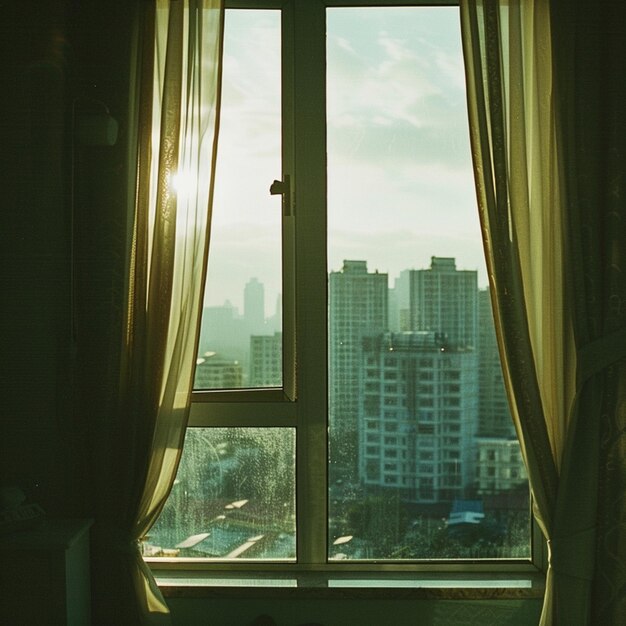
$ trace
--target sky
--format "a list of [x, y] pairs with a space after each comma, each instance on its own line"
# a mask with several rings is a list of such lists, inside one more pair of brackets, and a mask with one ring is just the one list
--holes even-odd
[[[429, 267], [431, 256], [454, 256], [459, 269], [478, 269], [480, 286], [486, 283], [471, 164], [458, 12], [457, 7], [419, 8], [329, 9], [327, 13], [327, 65], [329, 270], [340, 270], [343, 259], [367, 259], [369, 269], [389, 273], [391, 285], [402, 269]], [[278, 11], [240, 11], [227, 11], [222, 112], [208, 279], [204, 303], [214, 306], [229, 300], [241, 310], [244, 284], [253, 276], [265, 284], [266, 314], [272, 314], [280, 287], [280, 198], [268, 195], [270, 181], [281, 177], [280, 148], [280, 23]]]

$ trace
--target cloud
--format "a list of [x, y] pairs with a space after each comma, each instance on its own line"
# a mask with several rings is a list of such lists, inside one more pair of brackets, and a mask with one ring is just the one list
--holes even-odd
[[464, 93], [466, 88], [464, 66], [462, 60], [458, 54], [452, 54], [447, 51], [441, 49], [436, 51], [435, 55], [435, 61], [437, 68], [441, 71], [442, 75], [448, 78], [458, 91]]
[[377, 53], [375, 62], [367, 63], [366, 58], [360, 55], [355, 47], [343, 37], [330, 37], [328, 67], [328, 103], [329, 119], [339, 125], [365, 124], [374, 120], [387, 125], [394, 121], [404, 121], [419, 128], [426, 122], [420, 117], [419, 100], [438, 93], [439, 89], [433, 84], [425, 70], [425, 61], [417, 56], [403, 40], [391, 37], [383, 31], [374, 43]]
[[469, 156], [463, 65], [458, 41], [449, 42], [445, 37], [412, 33], [409, 27], [422, 22], [406, 19], [407, 12], [400, 12], [395, 23], [389, 19], [384, 28], [372, 29], [373, 20], [363, 22], [370, 30], [357, 23], [330, 30], [328, 48], [328, 101], [329, 151], [350, 159], [386, 161], [389, 167], [397, 168], [402, 161], [446, 163], [449, 168], [466, 167]]
[[[328, 148], [331, 160], [345, 160], [374, 161], [383, 169], [394, 170], [414, 163], [427, 164], [437, 163], [450, 169], [467, 168], [470, 161], [469, 137], [466, 124], [461, 123], [450, 114], [450, 119], [442, 119], [440, 123], [418, 127], [405, 120], [395, 120], [387, 116], [373, 116], [369, 123], [335, 124], [329, 121]], [[439, 106], [434, 100], [432, 106]]]
[[220, 149], [222, 154], [244, 151], [252, 157], [276, 156], [280, 154], [281, 93], [280, 74], [281, 59], [280, 44], [280, 17], [277, 11], [227, 11], [225, 39], [221, 128], [220, 133]]
[[335, 37], [335, 44], [340, 48], [347, 52], [352, 53], [356, 57], [356, 53], [354, 49], [350, 44], [349, 40], [343, 37]]

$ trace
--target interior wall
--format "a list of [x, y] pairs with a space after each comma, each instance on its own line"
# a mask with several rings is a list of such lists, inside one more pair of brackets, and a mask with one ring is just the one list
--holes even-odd
[[70, 507], [65, 493], [71, 481], [62, 458], [65, 444], [62, 438], [70, 406], [69, 352], [70, 348], [70, 264], [69, 206], [67, 199], [66, 117], [68, 94], [65, 29], [65, 7], [61, 1], [52, 1], [41, 6], [32, 2], [14, 3], [4, 6], [0, 30], [0, 118], [2, 189], [2, 244], [0, 248], [0, 287], [2, 294], [0, 319], [0, 482], [20, 485], [33, 500], [41, 502], [52, 512]]
[[[116, 0], [107, 3], [79, 0], [24, 0], [3, 5], [0, 26], [0, 134], [1, 208], [0, 283], [0, 484], [19, 485], [31, 501], [39, 502], [50, 516], [86, 515], [90, 507], [85, 481], [88, 455], [87, 445], [105, 405], [118, 338], [126, 230], [128, 93], [133, 3]], [[106, 110], [119, 122], [119, 137], [115, 146], [80, 146], [72, 132], [82, 114]]]

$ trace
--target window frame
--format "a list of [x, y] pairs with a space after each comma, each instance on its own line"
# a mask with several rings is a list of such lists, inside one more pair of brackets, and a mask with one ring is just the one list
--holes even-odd
[[326, 124], [326, 9], [338, 7], [458, 6], [458, 0], [411, 1], [406, 0], [225, 0], [225, 9], [272, 9], [281, 11], [282, 55], [282, 151], [283, 173], [277, 172], [276, 177], [290, 175], [293, 211], [288, 215], [283, 214], [283, 388], [193, 391], [188, 427], [241, 427], [296, 428], [296, 535], [297, 557], [296, 561], [145, 558], [154, 570], [271, 572], [381, 573], [530, 574], [547, 571], [547, 550], [543, 536], [531, 512], [531, 556], [527, 559], [508, 559], [395, 561], [385, 560], [374, 561], [332, 560], [328, 559], [328, 379], [327, 263]]

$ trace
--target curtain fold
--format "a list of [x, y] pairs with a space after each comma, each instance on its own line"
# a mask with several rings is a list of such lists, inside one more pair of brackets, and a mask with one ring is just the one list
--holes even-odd
[[626, 21], [623, 2], [600, 6], [587, 0], [464, 0], [460, 5], [468, 94], [468, 107], [477, 192], [496, 325], [508, 393], [529, 476], [537, 518], [549, 543], [550, 557], [541, 623], [567, 626], [620, 623], [626, 613], [624, 604], [626, 447], [626, 342], [626, 276], [623, 259], [626, 231], [624, 192], [626, 173], [626, 125], [623, 117]]
[[[536, 517], [552, 549], [557, 532], [554, 516], [559, 487], [559, 477], [570, 408], [575, 391], [575, 363], [563, 260], [564, 246], [563, 219], [559, 163], [556, 151], [556, 124], [552, 85], [552, 67], [549, 4], [542, 1], [468, 0], [461, 3], [461, 20], [467, 83], [471, 141], [479, 209], [497, 334], [512, 413], [527, 468]], [[553, 609], [553, 571], [549, 568], [542, 623], [549, 625]]]
[[543, 229], [543, 219], [549, 219], [551, 205], [558, 207], [558, 192], [554, 187], [555, 164], [551, 163], [540, 129], [553, 129], [550, 93], [539, 104], [541, 72], [550, 72], [550, 68], [532, 53], [536, 43], [529, 35], [527, 25], [534, 22], [533, 3], [505, 3], [471, 0], [462, 4], [462, 30], [467, 83], [471, 141], [480, 216], [495, 319], [507, 389], [512, 401], [512, 412], [528, 469], [535, 502], [544, 531], [548, 534], [552, 525], [551, 514], [557, 491], [559, 450], [563, 439], [565, 402], [553, 383], [563, 376], [557, 369], [565, 334], [563, 314], [562, 271], [559, 263], [550, 262], [562, 245], [558, 222]]
[[140, 23], [136, 186], [123, 344], [119, 369], [118, 410], [103, 429], [98, 444], [99, 491], [94, 537], [95, 603], [96, 623], [110, 624], [169, 623], [169, 611], [141, 554], [140, 544], [161, 511], [173, 483], [179, 462], [187, 423], [194, 372], [208, 250], [218, 128], [223, 28], [223, 4], [221, 0], [159, 0], [142, 4]]

